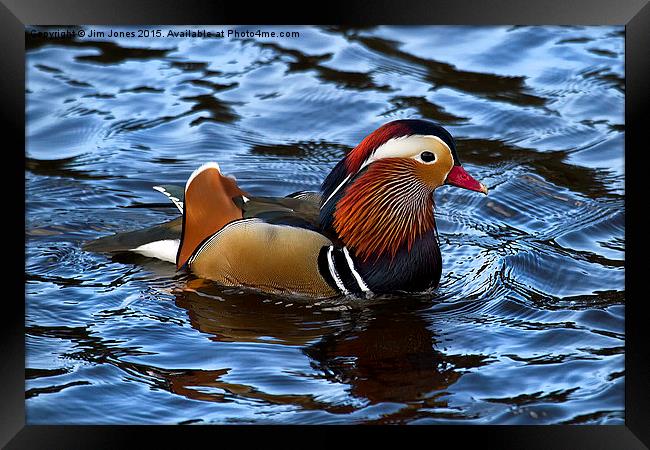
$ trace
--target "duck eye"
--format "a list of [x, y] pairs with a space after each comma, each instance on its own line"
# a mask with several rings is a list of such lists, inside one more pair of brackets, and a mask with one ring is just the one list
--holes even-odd
[[425, 151], [420, 154], [420, 157], [423, 162], [428, 163], [426, 162], [431, 162], [435, 160], [435, 154], [431, 153], [433, 152]]

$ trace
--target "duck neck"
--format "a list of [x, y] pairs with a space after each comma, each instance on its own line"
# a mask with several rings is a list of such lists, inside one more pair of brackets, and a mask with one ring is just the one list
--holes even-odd
[[358, 260], [365, 263], [374, 260], [387, 258], [392, 261], [403, 248], [408, 254], [423, 236], [436, 235], [433, 197], [430, 189], [415, 176], [410, 164], [397, 161], [387, 161], [382, 164], [374, 164], [340, 189], [332, 199], [334, 207], [325, 205], [320, 213], [331, 216], [322, 218], [322, 223], [327, 226], [327, 230], [353, 252]]

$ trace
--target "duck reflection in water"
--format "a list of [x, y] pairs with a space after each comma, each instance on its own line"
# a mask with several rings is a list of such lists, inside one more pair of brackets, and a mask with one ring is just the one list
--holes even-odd
[[[484, 355], [449, 355], [437, 349], [438, 341], [426, 319], [426, 308], [430, 306], [430, 300], [406, 299], [373, 305], [309, 304], [270, 298], [263, 300], [256, 294], [229, 293], [202, 280], [192, 280], [184, 290], [175, 292], [176, 305], [186, 310], [192, 327], [219, 342], [254, 342], [301, 347], [316, 373], [310, 376], [348, 385], [351, 393], [361, 404], [328, 404], [310, 395], [277, 395], [260, 392], [256, 387], [223, 382], [222, 378], [231, 369], [211, 370], [158, 371], [157, 375], [166, 379], [168, 389], [177, 394], [200, 400], [225, 401], [233, 396], [261, 400], [274, 404], [294, 405], [304, 409], [317, 409], [333, 413], [347, 414], [369, 405], [386, 402], [407, 404], [396, 416], [381, 420], [398, 420], [416, 415], [421, 408], [449, 408], [444, 397], [447, 389], [454, 384], [468, 369], [488, 364]], [[447, 409], [443, 415], [447, 418], [451, 412]]]

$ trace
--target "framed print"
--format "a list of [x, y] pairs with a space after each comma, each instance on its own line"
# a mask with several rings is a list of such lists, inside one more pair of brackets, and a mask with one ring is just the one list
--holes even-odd
[[648, 375], [640, 288], [642, 205], [641, 125], [646, 108], [648, 2], [537, 2], [406, 2], [400, 5], [329, 4], [316, 15], [290, 16], [271, 4], [251, 12], [251, 5], [161, 2], [154, 10], [145, 3], [32, 2], [5, 2], [2, 11], [6, 60], [3, 107], [7, 133], [8, 180], [20, 188], [6, 219], [26, 240], [9, 246], [25, 257], [24, 275], [9, 273], [10, 291], [3, 320], [2, 444], [10, 448], [119, 446], [152, 432], [165, 443], [183, 433], [228, 433], [327, 432], [325, 425], [347, 432], [462, 434], [501, 448], [643, 448], [647, 445]]

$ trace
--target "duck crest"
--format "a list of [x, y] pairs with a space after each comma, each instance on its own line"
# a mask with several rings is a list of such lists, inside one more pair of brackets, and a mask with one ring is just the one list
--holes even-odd
[[420, 127], [417, 125], [422, 121], [410, 120], [397, 120], [383, 125], [362, 140], [350, 153], [345, 159], [345, 165], [348, 173], [355, 173], [359, 171], [365, 162], [378, 148], [389, 140], [418, 133]]
[[416, 133], [417, 125], [420, 121], [412, 120], [397, 120], [383, 125], [366, 137], [341, 160], [323, 182], [322, 189], [324, 204], [326, 200], [330, 199], [345, 181], [360, 170], [364, 164], [378, 148], [392, 138], [402, 137]]

